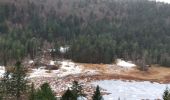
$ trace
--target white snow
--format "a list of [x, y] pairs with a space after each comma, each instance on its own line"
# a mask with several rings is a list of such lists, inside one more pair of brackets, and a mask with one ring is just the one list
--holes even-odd
[[166, 87], [166, 86], [170, 85], [170, 84], [166, 84], [152, 83], [147, 81], [141, 82], [132, 81], [132, 82], [117, 80], [105, 80], [101, 81], [98, 81], [91, 83], [96, 86], [99, 85], [102, 89], [106, 89], [106, 93], [107, 92], [112, 94], [106, 95], [104, 95], [104, 100], [118, 100], [119, 96], [120, 98], [120, 100], [151, 100], [159, 99], [162, 100], [162, 95]]
[[[57, 62], [61, 64], [61, 67], [57, 70], [50, 70], [50, 71], [45, 69], [45, 67], [41, 67], [37, 69], [32, 69], [32, 72], [31, 72], [29, 77], [31, 78], [34, 77], [56, 77], [54, 76], [63, 77], [68, 75], [72, 75], [79, 74], [83, 71], [82, 70], [81, 66], [79, 66], [74, 63], [70, 61], [60, 61], [62, 62]], [[53, 65], [54, 65], [55, 61], [50, 61], [50, 64]]]
[[50, 65], [55, 65], [56, 61], [50, 60]]
[[73, 74], [79, 74], [83, 71], [82, 70], [81, 66], [76, 65], [76, 64], [70, 61], [61, 61], [63, 62], [59, 62], [61, 63], [61, 67], [58, 72], [59, 72], [58, 75], [60, 77], [66, 76], [69, 75], [73, 75], [71, 74], [75, 75]]
[[44, 67], [41, 67], [37, 69], [32, 69], [32, 73], [31, 71], [29, 78], [38, 77], [51, 77], [55, 74], [53, 73], [48, 73], [48, 70], [44, 69]]
[[0, 66], [0, 77], [1, 79], [4, 75], [5, 71], [5, 67], [4, 66]]
[[55, 52], [57, 50], [55, 49], [48, 49], [49, 52], [53, 52], [51, 51]]
[[69, 46], [64, 46], [66, 47], [62, 46], [59, 48], [59, 50], [61, 53], [65, 53], [69, 50]]
[[155, 0], [158, 2], [170, 3], [170, 0]]
[[31, 60], [27, 63], [32, 64], [35, 62], [32, 60]]
[[119, 59], [117, 59], [117, 63], [116, 64], [121, 67], [130, 68], [137, 66], [136, 65], [130, 62], [127, 62], [123, 60]]
[[88, 99], [82, 96], [80, 96], [76, 99], [79, 100], [86, 100]]

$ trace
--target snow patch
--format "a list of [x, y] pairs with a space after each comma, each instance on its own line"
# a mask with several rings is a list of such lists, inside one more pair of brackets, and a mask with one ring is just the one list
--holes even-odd
[[50, 60], [50, 65], [55, 65], [56, 61]]
[[64, 46], [66, 47], [61, 46], [59, 49], [59, 50], [61, 53], [65, 53], [69, 50], [69, 46]]
[[32, 64], [35, 62], [32, 60], [31, 60], [27, 63]]
[[116, 65], [121, 66], [119, 67], [131, 68], [136, 66], [136, 65], [130, 62], [127, 62], [123, 60], [119, 59], [117, 59], [117, 61]]
[[[54, 76], [63, 77], [68, 75], [72, 75], [79, 74], [83, 71], [82, 70], [81, 66], [79, 66], [74, 63], [70, 61], [62, 61], [57, 63], [61, 64], [59, 69], [57, 70], [46, 70], [45, 67], [41, 67], [37, 69], [32, 69], [32, 73], [31, 71], [29, 78], [38, 77], [56, 77]], [[50, 65], [54, 65], [55, 63], [55, 61], [50, 61]]]
[[88, 99], [82, 96], [80, 96], [76, 99], [79, 100], [86, 100]]
[[156, 0], [156, 2], [159, 2], [170, 3], [170, 1], [168, 0]]
[[49, 74], [48, 72], [50, 70], [47, 70], [43, 67], [41, 67], [37, 69], [32, 69], [32, 73], [31, 71], [29, 78], [38, 77], [51, 77], [55, 74], [50, 72]]
[[48, 49], [49, 52], [55, 52], [57, 50], [55, 49]]
[[156, 99], [162, 100], [162, 95], [166, 87], [166, 86], [170, 85], [170, 84], [166, 84], [152, 83], [148, 81], [140, 82], [133, 81], [131, 82], [128, 81], [124, 82], [126, 81], [116, 80], [105, 80], [101, 81], [98, 81], [91, 83], [96, 86], [98, 85], [102, 88], [106, 90], [106, 92], [110, 93], [112, 93], [108, 95], [104, 95], [104, 100], [118, 100], [119, 97], [120, 99], [121, 100], [158, 100]]
[[58, 72], [57, 76], [62, 77], [69, 75], [79, 74], [83, 71], [82, 70], [81, 66], [79, 66], [74, 63], [70, 61], [63, 61], [58, 63], [61, 63], [61, 68], [59, 70], [59, 74]]
[[2, 78], [4, 76], [5, 72], [5, 66], [0, 66], [0, 78]]

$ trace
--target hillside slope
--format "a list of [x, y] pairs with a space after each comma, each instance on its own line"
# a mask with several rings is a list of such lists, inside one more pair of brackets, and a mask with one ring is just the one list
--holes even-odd
[[18, 59], [29, 57], [33, 59], [40, 55], [43, 50], [53, 48], [57, 50], [57, 51], [52, 54], [53, 58], [59, 57], [60, 53], [58, 51], [58, 48], [63, 45], [67, 45], [70, 46], [70, 50], [64, 55], [65, 58], [69, 58], [73, 60], [78, 62], [99, 63], [111, 63], [116, 58], [123, 58], [132, 60], [136, 62], [140, 65], [151, 64], [159, 64], [167, 66], [170, 66], [170, 12], [170, 5], [162, 3], [156, 3], [155, 1], [141, 0], [72, 0], [17, 0], [13, 1], [5, 0], [1, 0], [0, 7], [0, 51], [0, 55], [1, 63], [5, 65], [10, 63]]

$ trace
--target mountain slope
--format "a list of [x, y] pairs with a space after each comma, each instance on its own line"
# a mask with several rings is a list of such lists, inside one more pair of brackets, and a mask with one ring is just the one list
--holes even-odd
[[[116, 58], [122, 58], [129, 59], [134, 61], [140, 65], [151, 64], [159, 64], [167, 66], [170, 66], [170, 12], [170, 5], [162, 3], [156, 3], [155, 1], [141, 0], [35, 0], [25, 0], [5, 1], [1, 0], [0, 7], [0, 29], [0, 43], [1, 47], [0, 49], [1, 61], [6, 65], [7, 62], [12, 62], [18, 59], [24, 58], [30, 56], [32, 59], [39, 55], [41, 51], [45, 49], [54, 48], [58, 49], [62, 45], [70, 45], [70, 50], [64, 56], [78, 62], [101, 63], [111, 63]], [[55, 57], [59, 55], [59, 52], [55, 52]]]

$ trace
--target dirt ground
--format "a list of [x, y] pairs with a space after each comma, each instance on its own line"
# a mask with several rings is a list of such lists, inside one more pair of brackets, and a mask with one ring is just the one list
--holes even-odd
[[101, 76], [97, 78], [99, 78], [99, 81], [101, 77], [101, 81], [103, 78], [110, 79], [115, 79], [130, 80], [143, 81], [147, 81], [163, 83], [170, 83], [170, 68], [163, 67], [158, 65], [152, 65], [152, 67], [150, 67], [148, 71], [140, 71], [140, 70], [136, 68], [132, 68], [128, 69], [129, 68], [124, 68], [118, 67], [114, 65], [102, 64], [81, 64], [79, 65], [83, 65], [85, 69], [94, 70], [95, 70], [100, 73], [97, 75]]
[[[125, 68], [118, 66], [114, 64], [90, 64], [80, 63], [75, 63], [77, 64], [75, 65], [82, 66], [82, 70], [84, 70], [81, 74], [71, 75], [66, 76], [64, 77], [60, 77], [60, 78], [55, 76], [51, 77], [43, 77], [31, 78], [30, 81], [32, 81], [35, 85], [36, 89], [37, 88], [42, 84], [47, 81], [55, 92], [56, 96], [61, 96], [68, 88], [72, 83], [73, 81], [77, 81], [81, 84], [83, 84], [83, 88], [84, 92], [87, 96], [88, 100], [91, 98], [93, 93], [94, 93], [95, 87], [89, 84], [92, 82], [100, 80], [109, 80], [116, 79], [128, 81], [133, 81], [131, 80], [140, 81], [148, 81], [162, 83], [170, 83], [170, 68], [167, 68], [156, 65], [154, 65], [151, 67], [150, 67], [148, 71], [141, 71], [135, 67], [133, 68]], [[83, 72], [87, 72], [88, 70], [92, 72], [88, 73], [83, 73]], [[102, 94], [107, 94], [107, 92], [102, 92]]]

